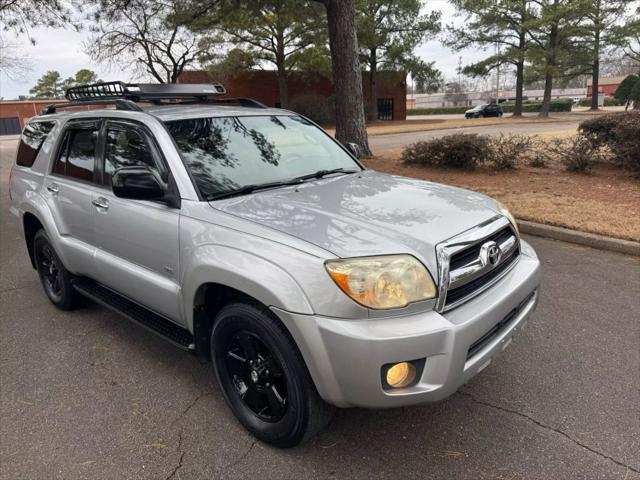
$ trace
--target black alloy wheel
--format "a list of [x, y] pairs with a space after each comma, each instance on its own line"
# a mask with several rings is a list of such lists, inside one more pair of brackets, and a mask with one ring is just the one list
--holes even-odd
[[62, 281], [60, 267], [58, 260], [54, 254], [49, 244], [40, 244], [37, 255], [39, 260], [39, 268], [42, 273], [43, 285], [48, 296], [54, 299], [60, 299], [62, 295]]
[[211, 353], [214, 371], [227, 404], [241, 424], [260, 440], [279, 447], [292, 447], [307, 440], [324, 428], [331, 419], [333, 408], [322, 400], [317, 391], [298, 348], [288, 331], [276, 316], [268, 309], [248, 298], [245, 302], [232, 303], [222, 308], [217, 314], [211, 333]]
[[262, 420], [269, 422], [276, 422], [284, 416], [287, 408], [287, 384], [280, 363], [270, 350], [253, 332], [241, 331], [231, 338], [227, 346], [225, 367], [238, 394], [246, 406]]
[[64, 266], [44, 231], [39, 229], [34, 238], [33, 249], [36, 267], [41, 283], [46, 294], [50, 301], [57, 307], [63, 310], [70, 310], [76, 305], [79, 295], [74, 289], [71, 283], [72, 275]]

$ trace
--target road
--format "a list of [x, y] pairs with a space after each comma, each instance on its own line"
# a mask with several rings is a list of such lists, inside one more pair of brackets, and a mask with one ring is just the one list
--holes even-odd
[[461, 128], [457, 128], [416, 132], [378, 135], [370, 135], [369, 142], [371, 148], [374, 152], [379, 150], [401, 148], [418, 141], [428, 140], [445, 135], [450, 135], [456, 133], [472, 133], [485, 135], [514, 134], [540, 134], [565, 131], [570, 130], [576, 130], [580, 121], [576, 120], [542, 123], [517, 123], [511, 124], [507, 123], [495, 125], [477, 126], [473, 126], [473, 120], [469, 120], [469, 126]]
[[356, 409], [338, 411], [328, 430], [304, 446], [288, 450], [278, 450], [255, 441], [231, 416], [208, 366], [92, 302], [73, 312], [59, 312], [47, 301], [29, 264], [17, 221], [8, 214], [7, 180], [14, 143], [0, 140], [0, 469], [0, 479], [202, 479], [206, 478], [315, 479], [349, 478], [430, 479], [640, 479], [640, 434], [638, 385], [640, 368], [639, 324], [640, 262], [634, 258], [532, 237], [543, 264], [543, 288], [539, 308], [525, 330], [497, 360], [449, 399], [434, 405], [379, 411]]

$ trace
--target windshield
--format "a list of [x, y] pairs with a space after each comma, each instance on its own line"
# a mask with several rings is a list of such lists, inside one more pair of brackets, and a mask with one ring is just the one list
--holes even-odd
[[472, 111], [479, 111], [483, 109], [488, 105], [486, 104], [481, 104], [483, 105], [479, 105], [473, 108]]
[[307, 120], [299, 116], [251, 116], [202, 118], [186, 119], [166, 122], [167, 127], [174, 139], [186, 165], [193, 177], [202, 196], [207, 200], [248, 186], [280, 182], [324, 170], [342, 169], [346, 171], [361, 170], [357, 163], [334, 141], [320, 129]]

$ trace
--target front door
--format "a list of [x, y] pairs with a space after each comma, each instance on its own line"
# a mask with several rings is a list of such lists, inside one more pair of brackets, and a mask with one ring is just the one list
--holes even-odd
[[177, 322], [182, 323], [179, 305], [179, 210], [160, 202], [127, 199], [116, 197], [111, 188], [111, 177], [119, 169], [126, 166], [146, 166], [157, 170], [163, 179], [168, 179], [168, 168], [151, 135], [143, 126], [128, 121], [107, 121], [102, 129], [103, 151], [101, 166], [102, 189], [94, 194], [96, 246], [97, 280], [133, 300]]

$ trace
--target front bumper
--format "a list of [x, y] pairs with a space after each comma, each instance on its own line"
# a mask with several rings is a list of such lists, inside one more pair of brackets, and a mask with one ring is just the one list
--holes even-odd
[[[320, 395], [328, 402], [341, 407], [355, 406], [376, 408], [395, 407], [441, 400], [452, 394], [463, 384], [486, 367], [496, 355], [509, 345], [513, 336], [523, 328], [538, 302], [540, 277], [540, 264], [532, 248], [523, 241], [522, 252], [514, 268], [491, 288], [457, 308], [442, 314], [432, 311], [389, 318], [358, 320], [348, 320], [297, 314], [273, 309], [289, 330], [300, 349]], [[397, 390], [385, 390], [382, 385], [381, 369], [384, 364], [425, 359], [425, 363], [419, 379], [415, 385]], [[478, 346], [476, 342], [500, 322], [504, 322], [500, 329]], [[473, 354], [469, 356], [470, 347], [475, 344]]]

